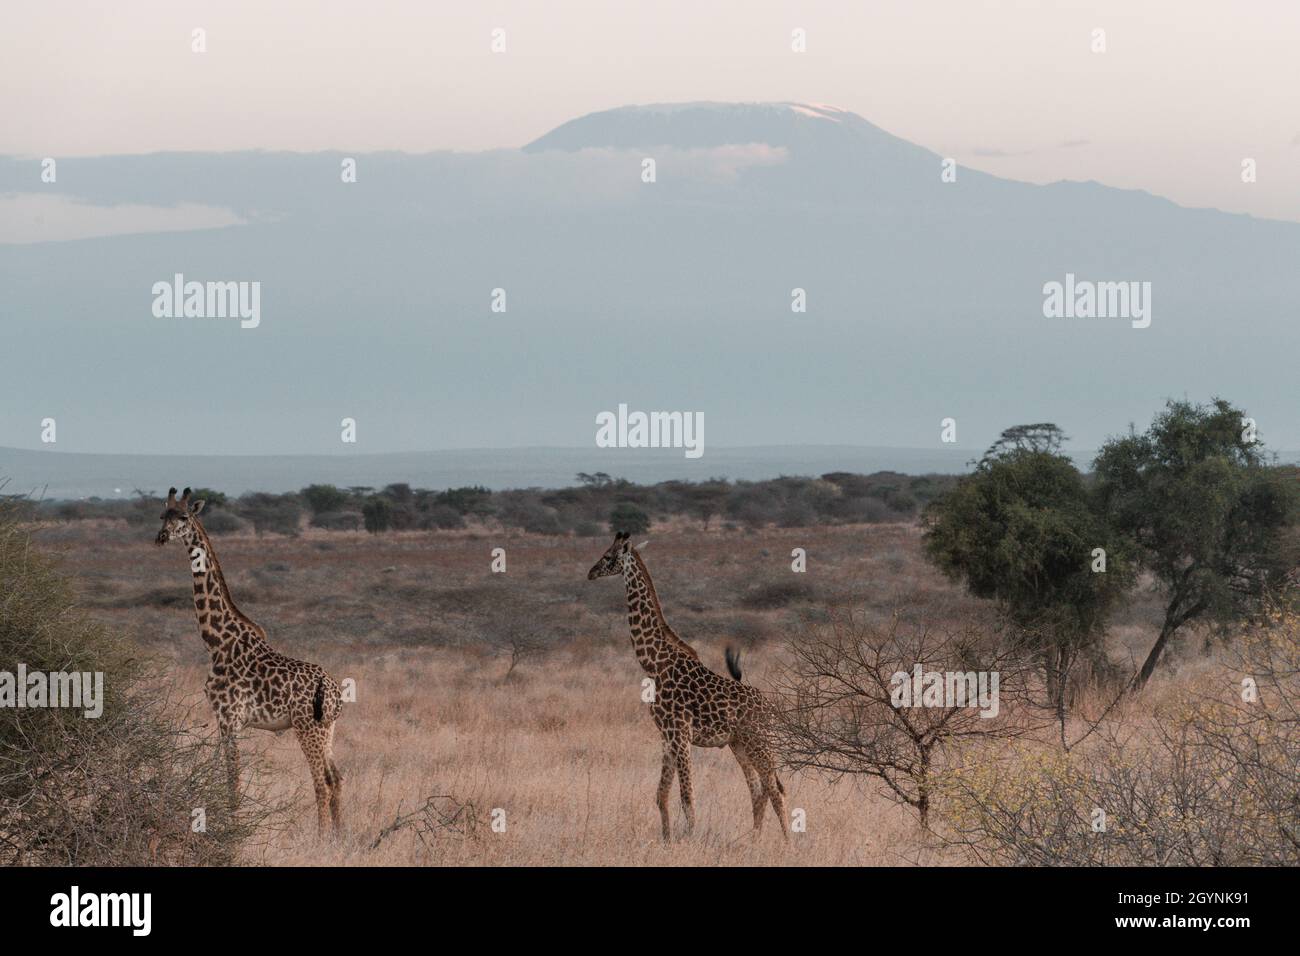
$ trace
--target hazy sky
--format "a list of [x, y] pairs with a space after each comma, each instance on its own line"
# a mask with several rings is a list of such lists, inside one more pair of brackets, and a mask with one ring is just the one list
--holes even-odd
[[[616, 407], [707, 412], [711, 447], [811, 443], [933, 448], [946, 415], [961, 416], [960, 446], [980, 449], [1014, 422], [1057, 421], [1080, 449], [1152, 417], [1168, 397], [1226, 397], [1255, 417], [1271, 449], [1300, 449], [1294, 382], [1300, 284], [1300, 0], [980, 3], [976, 0], [724, 0], [460, 2], [51, 2], [8, 6], [0, 39], [0, 158], [0, 234], [0, 445], [45, 449], [45, 418], [58, 420], [58, 451], [204, 454], [345, 453], [342, 420], [362, 421], [356, 452], [590, 444], [595, 415]], [[526, 153], [516, 149], [571, 119], [619, 105], [700, 101], [828, 103], [864, 116], [892, 137], [823, 112], [800, 120], [798, 147], [662, 152], [663, 182], [642, 183], [638, 157], [610, 149]], [[1043, 312], [1045, 282], [1089, 280], [1151, 283], [1157, 305], [1148, 331], [1121, 321], [1059, 321]], [[154, 287], [185, 278], [266, 286], [254, 328], [156, 308]], [[1141, 195], [1085, 185], [1032, 189], [965, 174], [949, 189], [932, 153], [1005, 178], [1035, 182], [1086, 180], [1287, 223], [1181, 210]], [[717, 109], [738, 142], [780, 143], [791, 108]], [[359, 181], [347, 186], [328, 150], [365, 157]], [[216, 371], [202, 389], [175, 372], [192, 355]], [[40, 184], [41, 157], [57, 158], [57, 183]], [[603, 119], [576, 141], [608, 144]], [[658, 110], [632, 114], [651, 136]], [[790, 295], [806, 288], [811, 306], [797, 313]], [[807, 53], [791, 51], [794, 30], [806, 31]], [[1258, 182], [1242, 182], [1245, 158], [1255, 160]], [[505, 52], [492, 53], [493, 30], [505, 30]], [[509, 312], [489, 305], [508, 286]], [[765, 169], [733, 175], [757, 155]]]
[[[991, 173], [1024, 180], [1093, 179], [1115, 186], [1146, 189], [1182, 203], [1300, 221], [1300, 4], [1290, 0], [1117, 0], [1110, 2], [934, 0], [875, 0], [869, 3], [750, 0], [667, 0], [638, 4], [591, 0], [500, 2], [266, 2], [147, 0], [111, 5], [45, 0], [38, 4], [8, 4], [0, 40], [1, 153], [42, 157], [181, 150], [472, 150], [517, 146], [582, 113], [633, 103], [693, 100], [793, 100], [828, 103], [854, 111], [891, 132]], [[807, 53], [791, 53], [791, 30], [807, 30]], [[506, 30], [506, 53], [490, 52], [492, 29]], [[205, 29], [207, 53], [191, 52], [191, 30]], [[1256, 159], [1258, 182], [1242, 183], [1241, 162]], [[1092, 53], [1094, 29], [1105, 30], [1106, 53]]]

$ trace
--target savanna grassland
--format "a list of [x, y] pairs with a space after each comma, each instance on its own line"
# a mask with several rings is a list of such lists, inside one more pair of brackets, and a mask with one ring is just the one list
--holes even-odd
[[[690, 840], [662, 845], [654, 797], [662, 754], [628, 638], [622, 581], [586, 581], [586, 571], [608, 545], [607, 538], [482, 531], [330, 532], [308, 529], [296, 536], [242, 532], [215, 537], [218, 557], [235, 600], [283, 653], [321, 663], [338, 678], [355, 680], [357, 701], [344, 705], [334, 752], [345, 777], [345, 834], [338, 840], [317, 838], [310, 777], [292, 733], [243, 732], [244, 786], [255, 800], [286, 806], [280, 826], [243, 847], [242, 862], [261, 864], [895, 864], [960, 862], [963, 858], [918, 827], [915, 815], [864, 777], [833, 782], [810, 771], [782, 773], [790, 806], [806, 812], [806, 828], [783, 846], [769, 808], [761, 839], [752, 842], [749, 796], [730, 751], [694, 749], [697, 828]], [[643, 551], [671, 625], [719, 672], [726, 645], [741, 649], [746, 682], [768, 688], [788, 659], [786, 644], [816, 627], [832, 606], [851, 604], [872, 617], [921, 616], [937, 627], [979, 616], [981, 607], [922, 559], [919, 527], [912, 523], [741, 531], [685, 521], [655, 526]], [[196, 631], [187, 558], [178, 546], [157, 548], [142, 529], [98, 520], [45, 526], [37, 538], [72, 579], [78, 604], [87, 614], [126, 634], [160, 664], [165, 687], [203, 733], [215, 733], [202, 691], [208, 657]], [[1155, 607], [1139, 597], [1110, 627], [1110, 656], [1128, 662], [1149, 642]], [[398, 817], [418, 810], [433, 795], [435, 810], [375, 841]], [[791, 572], [791, 549], [807, 550], [807, 573]], [[507, 572], [490, 572], [491, 550], [505, 548]], [[487, 825], [497, 808], [506, 811], [504, 833]], [[674, 788], [674, 823], [681, 822]]]

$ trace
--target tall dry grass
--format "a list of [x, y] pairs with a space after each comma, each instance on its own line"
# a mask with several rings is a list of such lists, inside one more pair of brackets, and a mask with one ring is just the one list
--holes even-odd
[[[728, 750], [694, 750], [697, 830], [689, 840], [662, 845], [654, 799], [661, 759], [659, 737], [640, 695], [642, 675], [629, 648], [622, 587], [615, 581], [587, 582], [584, 575], [608, 541], [479, 531], [371, 535], [309, 531], [298, 537], [233, 535], [215, 539], [236, 602], [267, 629], [274, 647], [356, 681], [357, 695], [338, 723], [336, 755], [345, 777], [345, 831], [338, 840], [317, 838], [306, 765], [291, 734], [244, 733], [240, 746], [266, 766], [244, 780], [250, 796], [270, 804], [286, 802], [300, 810], [294, 823], [242, 857], [251, 864], [437, 865], [878, 865], [967, 862], [970, 858], [920, 828], [913, 812], [882, 796], [870, 780], [829, 781], [810, 772], [784, 775], [790, 808], [802, 811], [807, 827], [783, 845], [770, 812], [755, 842], [745, 780]], [[745, 648], [746, 681], [766, 689], [788, 661], [782, 645], [814, 630], [832, 605], [855, 605], [868, 620], [923, 619], [938, 625], [969, 620], [977, 606], [921, 558], [916, 527], [895, 525], [728, 532], [680, 522], [654, 530], [644, 553], [671, 623], [718, 671], [727, 643]], [[196, 632], [185, 557], [176, 549], [155, 549], [138, 529], [85, 521], [46, 532], [45, 546], [60, 551], [85, 613], [121, 631], [163, 663], [167, 677], [159, 690], [205, 716], [201, 690], [208, 659]], [[470, 833], [431, 821], [379, 835], [437, 793], [473, 809], [481, 824]], [[1159, 608], [1140, 592], [1117, 622], [1116, 658], [1152, 631]], [[502, 621], [535, 621], [540, 647], [511, 666], [510, 646], [494, 633]], [[1190, 674], [1201, 647], [1191, 639], [1173, 660]], [[790, 551], [799, 546], [808, 552], [808, 574], [791, 574]], [[491, 550], [507, 549], [508, 573], [490, 573]], [[496, 810], [504, 811], [504, 832], [489, 826]], [[1160, 679], [1171, 686], [1183, 680], [1172, 670]]]

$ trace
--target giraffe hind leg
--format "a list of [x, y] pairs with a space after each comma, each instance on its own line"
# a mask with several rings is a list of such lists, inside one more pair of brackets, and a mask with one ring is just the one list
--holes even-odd
[[754, 834], [756, 838], [760, 830], [764, 809], [767, 802], [767, 796], [759, 776], [744, 749], [739, 743], [732, 743], [731, 749], [739, 764], [744, 775], [751, 799], [753, 818]]
[[342, 826], [342, 786], [343, 780], [342, 775], [332, 757], [328, 757], [326, 762], [327, 780], [330, 789], [329, 798], [329, 807], [333, 829], [337, 830]]
[[325, 754], [327, 777], [327, 783], [329, 787], [329, 807], [333, 828], [338, 831], [342, 823], [342, 804], [343, 776], [334, 760], [332, 753], [333, 733], [333, 726], [331, 725], [328, 735]]
[[[778, 821], [778, 827], [783, 839], [788, 842], [789, 837], [786, 815], [785, 791], [776, 774], [775, 764], [767, 747], [760, 745], [752, 745], [749, 751], [753, 763], [762, 784], [763, 794], [771, 804]], [[756, 804], [756, 819], [761, 813], [761, 805]]]
[[784, 842], [789, 840], [784, 788], [773, 769], [764, 785], [778, 822], [778, 826]]
[[295, 723], [295, 732], [308, 763], [313, 783], [318, 814], [318, 831], [323, 834], [329, 825], [330, 813], [329, 809], [330, 789], [328, 768], [329, 758], [327, 754], [327, 732], [317, 724]]

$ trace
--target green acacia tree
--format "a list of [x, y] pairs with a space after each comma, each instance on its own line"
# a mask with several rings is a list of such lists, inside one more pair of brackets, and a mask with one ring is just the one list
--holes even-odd
[[1023, 633], [1042, 664], [1052, 705], [1062, 717], [1067, 706], [1066, 676], [1079, 654], [1098, 643], [1108, 611], [1133, 581], [1129, 544], [1105, 524], [1095, 497], [1070, 459], [1058, 452], [1064, 437], [1054, 425], [1038, 424], [1008, 429], [968, 476], [926, 508], [924, 546], [928, 557], [949, 576], [964, 583], [974, 595], [997, 602], [1004, 616]]
[[1161, 630], [1134, 682], [1140, 688], [1149, 679], [1165, 649], [1180, 628], [1194, 619], [1225, 619], [1244, 614], [1280, 589], [1291, 564], [1284, 546], [1285, 530], [1296, 521], [1297, 499], [1295, 477], [1268, 463], [1244, 413], [1220, 398], [1207, 406], [1171, 400], [1146, 432], [1107, 441], [1096, 458], [1097, 491], [1109, 523], [1136, 542], [1141, 564], [1153, 574], [1164, 592], [1166, 608]]

